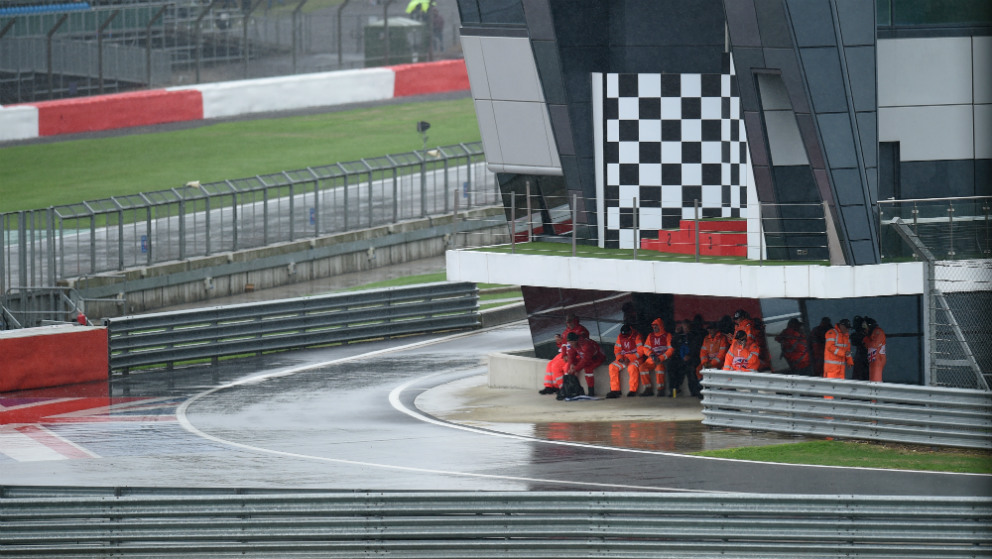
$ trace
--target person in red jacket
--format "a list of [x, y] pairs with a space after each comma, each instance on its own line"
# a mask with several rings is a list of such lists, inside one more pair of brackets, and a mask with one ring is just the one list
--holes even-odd
[[749, 341], [747, 332], [743, 330], [738, 330], [735, 334], [734, 341], [731, 345], [726, 355], [723, 366], [723, 370], [743, 371], [756, 372], [760, 362], [760, 349], [758, 345]]
[[559, 348], [566, 344], [569, 333], [574, 333], [580, 338], [589, 338], [590, 334], [587, 328], [580, 324], [578, 317], [574, 314], [570, 314], [566, 315], [565, 324], [566, 327], [562, 334], [555, 336], [555, 341]]
[[594, 387], [595, 381], [594, 370], [605, 361], [605, 357], [599, 344], [587, 338], [581, 338], [574, 332], [570, 332], [567, 336], [567, 341], [569, 345], [568, 356], [568, 374], [578, 375], [580, 371], [584, 373], [588, 396], [596, 396]]
[[886, 350], [886, 335], [883, 329], [880, 328], [875, 320], [869, 316], [864, 319], [867, 330], [867, 335], [864, 340], [864, 344], [867, 351], [867, 355], [869, 367], [869, 382], [882, 382], [883, 371], [887, 361]]
[[659, 318], [651, 322], [652, 332], [645, 337], [641, 348], [642, 362], [639, 369], [640, 373], [640, 384], [646, 387], [640, 396], [653, 396], [655, 392], [652, 388], [651, 377], [651, 372], [655, 372], [655, 381], [658, 396], [663, 396], [666, 388], [665, 379], [666, 361], [674, 355], [674, 348], [672, 344], [672, 335], [665, 331], [663, 320]]
[[620, 370], [626, 368], [628, 372], [628, 380], [629, 390], [627, 394], [628, 397], [637, 395], [639, 380], [640, 355], [639, 350], [644, 341], [632, 328], [629, 324], [623, 324], [614, 347], [615, 361], [609, 365], [610, 385], [610, 392], [606, 393], [606, 398], [617, 398], [621, 396]]
[[802, 324], [797, 318], [793, 318], [788, 321], [787, 327], [774, 339], [781, 345], [782, 356], [786, 359], [793, 374], [797, 374], [809, 376], [811, 364], [809, 350], [807, 343], [807, 338], [802, 331]]
[[845, 379], [846, 366], [853, 365], [849, 332], [852, 323], [846, 318], [841, 320], [830, 330], [825, 334], [824, 357], [824, 378]]
[[698, 378], [702, 379], [701, 369], [718, 369], [723, 366], [725, 358], [730, 346], [730, 341], [728, 337], [720, 331], [717, 322], [707, 324], [707, 335], [704, 339], [700, 351], [700, 363], [697, 367], [696, 373]]

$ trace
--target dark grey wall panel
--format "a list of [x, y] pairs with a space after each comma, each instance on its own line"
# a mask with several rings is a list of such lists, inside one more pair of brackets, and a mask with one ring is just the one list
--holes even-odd
[[812, 103], [814, 112], [840, 112], [847, 111], [847, 93], [844, 86], [845, 81], [841, 69], [837, 50], [833, 48], [810, 48], [801, 49], [800, 53]]
[[869, 45], [859, 47], [848, 47], [844, 49], [844, 55], [851, 86], [854, 109], [858, 111], [875, 111], [877, 107], [876, 76], [876, 62], [875, 49]]
[[858, 167], [858, 162], [855, 150], [853, 133], [847, 113], [818, 114], [817, 119], [828, 164], [831, 168]]
[[797, 113], [796, 116], [797, 123], [806, 148], [810, 164], [814, 168], [821, 169], [825, 168], [825, 160], [820, 145], [814, 120], [812, 115]]
[[838, 19], [841, 29], [841, 36], [843, 44], [850, 46], [855, 45], [875, 45], [875, 17], [867, 17], [864, 8], [865, 0], [835, 0]]
[[575, 151], [572, 134], [572, 129], [568, 114], [568, 106], [564, 105], [553, 105], [549, 104], [548, 107], [555, 138], [559, 151], [560, 155], [574, 155]]
[[610, 19], [606, 4], [595, 0], [549, 0], [549, 4], [554, 23], [556, 38], [559, 45], [563, 47], [578, 46], [590, 46], [607, 47], [610, 30], [606, 23]]
[[833, 24], [833, 15], [829, 0], [788, 0], [788, 7], [795, 30], [797, 44], [800, 48], [809, 47], [836, 46], [836, 40]]
[[[939, 192], [940, 196], [947, 197], [985, 195], [991, 194], [988, 181], [976, 182], [976, 163], [971, 160], [946, 160], [942, 161], [905, 161], [900, 164], [901, 198], [924, 198], [933, 197], [935, 192]], [[988, 165], [986, 160], [986, 170]]]
[[547, 0], [522, 0], [522, 2], [526, 18], [529, 35], [532, 40], [555, 40], [555, 32], [550, 9]]
[[877, 255], [878, 251], [875, 241], [869, 240], [853, 240], [849, 242], [852, 258], [851, 264], [856, 265], [868, 265], [877, 264], [879, 259]]
[[877, 167], [878, 153], [877, 147], [878, 143], [877, 112], [862, 112], [856, 114], [857, 126], [862, 148], [864, 162], [865, 168], [872, 168]]
[[535, 63], [539, 71], [542, 86], [546, 101], [550, 104], [563, 104], [568, 102], [560, 64], [557, 45], [551, 41], [533, 41], [532, 46], [535, 58]]
[[756, 91], [756, 85], [753, 75], [753, 69], [767, 67], [762, 49], [743, 48], [734, 48], [733, 53], [735, 69], [737, 74], [742, 111], [756, 111], [760, 108]]
[[816, 190], [816, 186], [809, 166], [774, 166], [774, 174], [776, 187], [779, 202], [784, 204], [791, 203], [819, 203], [819, 196]]
[[765, 48], [793, 48], [792, 33], [788, 25], [782, 0], [755, 0], [754, 2], [762, 44]]
[[746, 47], [760, 47], [761, 43], [756, 12], [752, 0], [725, 0], [724, 4], [727, 16], [729, 31], [732, 44], [739, 48]]
[[835, 169], [832, 174], [837, 199], [839, 204], [847, 206], [856, 204], [863, 205], [865, 201], [861, 177], [857, 169]]
[[[841, 206], [841, 211], [844, 218], [847, 234], [852, 243], [858, 240], [870, 240], [872, 234], [864, 217], [866, 211], [863, 205], [857, 206]], [[864, 261], [859, 262], [864, 264]]]

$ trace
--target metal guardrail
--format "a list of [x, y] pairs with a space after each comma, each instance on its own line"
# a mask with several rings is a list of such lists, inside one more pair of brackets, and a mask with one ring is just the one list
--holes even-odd
[[739, 557], [925, 557], [929, 559], [988, 556], [992, 549], [992, 499], [985, 497], [933, 497], [565, 492], [375, 492], [98, 488], [34, 488], [0, 487], [0, 555], [7, 557], [89, 557], [97, 555], [200, 558], [241, 557], [359, 557], [386, 556], [398, 558], [485, 557]]
[[203, 309], [104, 319], [108, 330], [111, 372], [152, 365], [171, 365], [175, 363], [314, 346], [478, 327], [480, 322], [478, 307], [478, 288], [473, 282], [425, 284], [411, 287], [370, 290], [361, 292], [215, 307]]
[[790, 376], [764, 373], [747, 373], [712, 370], [703, 370], [703, 412], [705, 425], [776, 432], [929, 445], [992, 449], [992, 402], [987, 391]]

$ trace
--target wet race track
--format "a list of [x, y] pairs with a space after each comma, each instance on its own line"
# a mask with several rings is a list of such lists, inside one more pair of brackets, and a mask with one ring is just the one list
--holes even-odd
[[[547, 422], [453, 422], [418, 408], [418, 398], [455, 383], [484, 377], [488, 353], [529, 347], [530, 337], [525, 325], [517, 324], [440, 338], [414, 338], [276, 354], [201, 367], [115, 377], [108, 388], [105, 383], [0, 396], [0, 485], [320, 488], [378, 490], [603, 490], [720, 491], [775, 493], [987, 495], [992, 493], [992, 476], [764, 464], [692, 457], [679, 454], [705, 447], [750, 445], [752, 434], [708, 430], [697, 421], [646, 421], [576, 422], [555, 420], [555, 405], [599, 406], [606, 402], [557, 403], [547, 399]], [[451, 408], [461, 405], [452, 397]]]

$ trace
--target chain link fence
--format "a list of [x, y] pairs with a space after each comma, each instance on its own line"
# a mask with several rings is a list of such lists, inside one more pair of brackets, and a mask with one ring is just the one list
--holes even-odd
[[992, 338], [992, 282], [992, 222], [991, 218], [992, 196], [953, 198], [879, 201], [883, 262], [921, 260], [927, 263], [930, 273], [930, 296], [928, 300], [931, 385], [988, 390], [992, 377], [992, 347], [986, 342]]
[[176, 0], [126, 3], [78, 2], [73, 4], [0, 2], [0, 105], [118, 92], [149, 87], [162, 87], [460, 58], [459, 17], [455, 0], [439, 0], [429, 13], [406, 13], [406, 0]]

